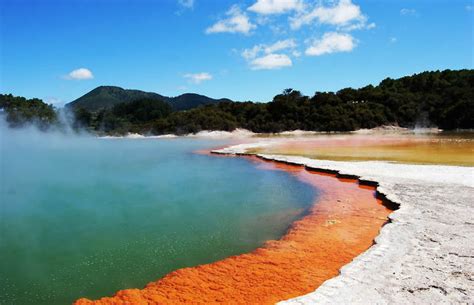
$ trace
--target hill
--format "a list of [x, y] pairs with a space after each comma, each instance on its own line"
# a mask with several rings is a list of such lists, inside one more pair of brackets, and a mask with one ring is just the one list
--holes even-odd
[[125, 89], [114, 86], [100, 86], [66, 105], [66, 107], [70, 107], [75, 109], [79, 108], [83, 108], [89, 111], [97, 111], [101, 109], [109, 109], [116, 105], [123, 103], [129, 103], [133, 101], [145, 99], [160, 100], [168, 103], [176, 111], [192, 109], [202, 105], [216, 104], [224, 101], [229, 102], [232, 100], [226, 99], [215, 99], [198, 94], [188, 93], [175, 97], [168, 97], [156, 93], [137, 90]]
[[147, 92], [136, 90], [125, 89], [113, 86], [100, 86], [66, 105], [66, 107], [79, 108], [83, 108], [90, 111], [96, 111], [103, 108], [110, 108], [118, 104], [126, 102], [130, 102], [141, 99], [153, 99], [166, 100], [167, 98], [155, 93]]
[[172, 108], [177, 111], [190, 109], [195, 108], [202, 105], [206, 105], [217, 104], [223, 102], [232, 102], [232, 100], [224, 98], [222, 99], [215, 99], [205, 96], [197, 94], [191, 93], [187, 93], [176, 97], [169, 98], [168, 101]]

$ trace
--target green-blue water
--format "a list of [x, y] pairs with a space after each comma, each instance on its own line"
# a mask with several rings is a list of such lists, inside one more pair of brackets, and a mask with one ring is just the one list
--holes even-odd
[[317, 194], [314, 189], [285, 172], [258, 169], [253, 162], [240, 158], [225, 158], [194, 154], [195, 150], [224, 144], [214, 140], [180, 139], [100, 139], [89, 137], [67, 137], [59, 135], [41, 135], [32, 131], [14, 133], [2, 131], [0, 153], [1, 166], [0, 195], [0, 304], [24, 305], [28, 304], [45, 305], [68, 304], [80, 297], [96, 298], [112, 294], [119, 289], [143, 286], [178, 268], [212, 262], [232, 255], [252, 251], [266, 240], [279, 238], [293, 221], [309, 207]]

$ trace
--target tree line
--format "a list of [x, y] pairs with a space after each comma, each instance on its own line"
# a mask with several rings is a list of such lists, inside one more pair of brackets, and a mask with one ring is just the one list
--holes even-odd
[[41, 100], [36, 98], [31, 99], [27, 99], [23, 97], [16, 97], [10, 94], [0, 94], [0, 113], [3, 114], [4, 118], [10, 127], [24, 127], [33, 124], [42, 130], [45, 130], [58, 123], [58, 116], [53, 106], [45, 103]]
[[[362, 128], [371, 128], [388, 124], [411, 128], [418, 127], [437, 127], [448, 130], [474, 128], [474, 70], [445, 71], [425, 72], [397, 79], [386, 78], [376, 86], [369, 85], [359, 89], [347, 88], [334, 92], [317, 92], [311, 97], [302, 95], [298, 90], [288, 89], [277, 95], [269, 103], [233, 102], [225, 101], [217, 104], [207, 105], [184, 111], [173, 111], [169, 104], [161, 100], [144, 99], [118, 104], [111, 108], [93, 112], [88, 111], [83, 108], [74, 108], [74, 128], [84, 128], [92, 132], [110, 134], [124, 134], [131, 132], [146, 134], [164, 134], [168, 133], [181, 134], [194, 133], [204, 130], [218, 130], [231, 131], [237, 128], [241, 128], [260, 133], [271, 133], [298, 129], [313, 131], [350, 131]], [[40, 107], [38, 99], [29, 100], [2, 95], [0, 99], [0, 106], [7, 114], [7, 121], [12, 122], [34, 120], [51, 123], [55, 122], [52, 107], [44, 104]], [[31, 106], [3, 106], [5, 100], [21, 99], [18, 103], [31, 103]]]

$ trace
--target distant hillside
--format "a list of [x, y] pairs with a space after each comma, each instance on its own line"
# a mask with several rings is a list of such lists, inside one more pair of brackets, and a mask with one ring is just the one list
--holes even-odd
[[80, 107], [91, 111], [95, 111], [104, 108], [110, 108], [120, 103], [127, 102], [131, 102], [135, 100], [147, 98], [148, 99], [155, 99], [166, 100], [167, 98], [155, 93], [147, 92], [136, 90], [131, 90], [113, 86], [101, 86], [96, 88], [79, 98], [66, 105], [68, 107], [78, 108]]
[[186, 110], [190, 109], [195, 108], [202, 105], [216, 104], [222, 102], [232, 102], [232, 100], [224, 98], [222, 99], [216, 99], [210, 98], [206, 96], [190, 93], [185, 94], [172, 98], [168, 98], [168, 101], [174, 110]]
[[79, 108], [83, 108], [90, 111], [96, 111], [100, 109], [108, 109], [120, 103], [127, 103], [141, 99], [154, 99], [164, 101], [170, 104], [174, 110], [188, 110], [203, 105], [216, 104], [224, 101], [229, 102], [232, 100], [226, 99], [214, 99], [202, 95], [189, 93], [174, 97], [168, 97], [155, 93], [136, 90], [125, 89], [113, 86], [101, 86], [94, 89], [88, 93], [66, 105], [66, 107]]

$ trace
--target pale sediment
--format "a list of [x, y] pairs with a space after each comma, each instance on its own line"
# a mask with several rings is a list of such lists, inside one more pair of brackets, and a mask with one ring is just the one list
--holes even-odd
[[[260, 154], [260, 158], [305, 166], [310, 169], [317, 169], [337, 172], [341, 174], [358, 176], [362, 180], [371, 181], [378, 184], [377, 190], [391, 201], [399, 204], [400, 208], [389, 216], [391, 222], [384, 226], [375, 240], [375, 244], [340, 270], [340, 275], [325, 282], [312, 293], [285, 301], [279, 304], [383, 304], [470, 303], [474, 302], [474, 174], [473, 167], [425, 165], [411, 165], [372, 161], [352, 162], [317, 160], [302, 157]], [[245, 154], [248, 149], [261, 147], [258, 143], [233, 146], [213, 153], [238, 154]]]

